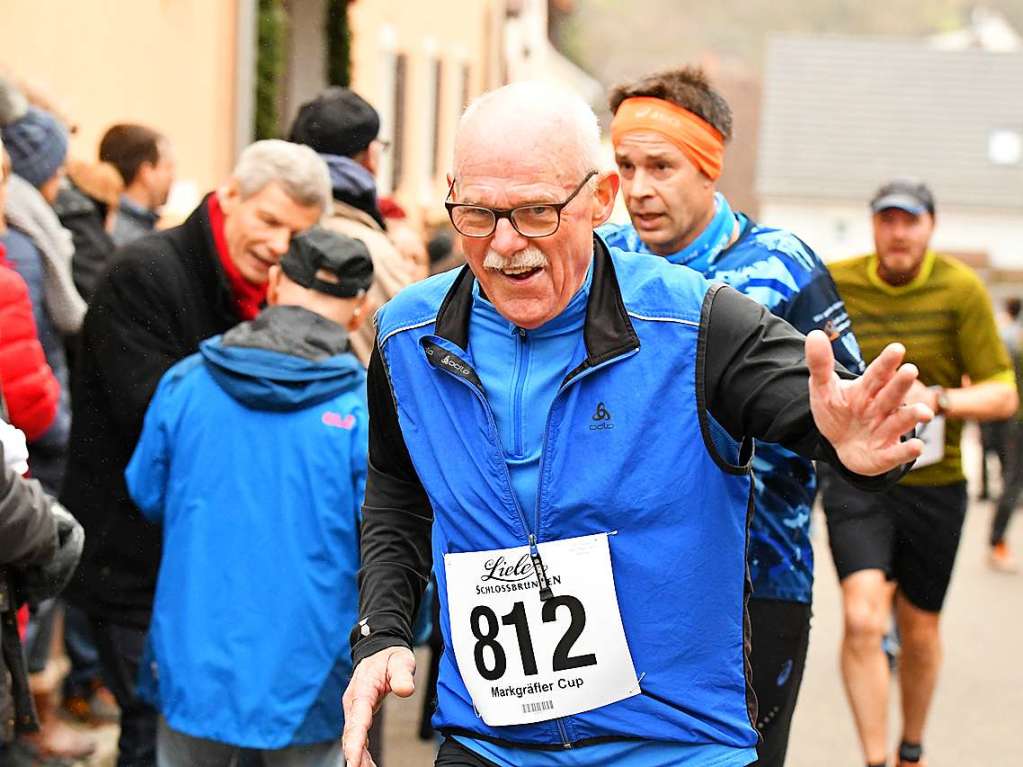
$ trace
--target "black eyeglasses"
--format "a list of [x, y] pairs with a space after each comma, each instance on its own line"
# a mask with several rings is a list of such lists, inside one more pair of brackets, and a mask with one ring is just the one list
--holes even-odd
[[[560, 226], [561, 211], [575, 198], [590, 179], [599, 172], [592, 169], [569, 196], [562, 203], [533, 203], [509, 209], [495, 209], [477, 205], [457, 203], [446, 200], [445, 205], [454, 228], [463, 236], [477, 238], [489, 237], [495, 230], [499, 219], [506, 218], [519, 234], [527, 238], [540, 238], [553, 235]], [[447, 197], [451, 196], [455, 182], [453, 178]]]

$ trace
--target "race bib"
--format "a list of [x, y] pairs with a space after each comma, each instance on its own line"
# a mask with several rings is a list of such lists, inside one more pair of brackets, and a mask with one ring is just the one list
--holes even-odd
[[[613, 577], [607, 533], [538, 544], [538, 556], [532, 557], [528, 546], [489, 551], [449, 554], [444, 557], [452, 640], [459, 671], [481, 718], [489, 726], [521, 725], [585, 712], [641, 693], [622, 624]], [[544, 584], [539, 583], [538, 568], [544, 573]]]
[[944, 458], [945, 450], [945, 416], [935, 416], [929, 423], [918, 426], [917, 436], [924, 442], [924, 448], [922, 453], [915, 463], [913, 469], [914, 471], [940, 462]]

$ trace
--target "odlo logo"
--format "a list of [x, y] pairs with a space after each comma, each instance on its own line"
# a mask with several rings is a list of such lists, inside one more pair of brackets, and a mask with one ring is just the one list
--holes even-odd
[[603, 402], [599, 402], [592, 417], [593, 423], [589, 425], [589, 430], [593, 431], [602, 430], [609, 430], [615, 428], [612, 422], [612, 416]]
[[468, 376], [471, 372], [467, 367], [461, 364], [449, 355], [445, 355], [439, 363], [450, 368], [463, 376]]

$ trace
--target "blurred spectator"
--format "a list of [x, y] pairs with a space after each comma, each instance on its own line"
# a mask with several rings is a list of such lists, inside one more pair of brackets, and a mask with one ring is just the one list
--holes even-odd
[[0, 240], [6, 247], [8, 260], [28, 284], [39, 336], [49, 364], [61, 385], [61, 401], [57, 419], [49, 431], [31, 444], [33, 473], [50, 493], [60, 492], [70, 426], [70, 403], [64, 337], [78, 331], [86, 306], [74, 286], [71, 274], [73, 247], [70, 233], [62, 227], [51, 205], [57, 198], [67, 150], [67, 136], [63, 127], [50, 115], [16, 100], [21, 95], [9, 90], [4, 102], [15, 105], [13, 109], [0, 111], [0, 127], [13, 172], [7, 183], [7, 195], [4, 213], [7, 229]]
[[67, 164], [67, 183], [59, 192], [54, 207], [62, 225], [72, 233], [74, 249], [72, 272], [75, 286], [85, 300], [90, 300], [100, 276], [107, 265], [116, 247], [110, 233], [116, 220], [123, 182], [117, 170], [107, 162], [89, 163], [70, 160]]
[[[1001, 477], [1001, 488], [1004, 493], [1009, 465], [1006, 452], [1010, 436], [1009, 431], [1014, 419], [979, 423], [981, 442], [981, 484], [978, 500], [986, 500], [991, 496], [989, 484], [988, 456], [993, 454], [998, 458]], [[1018, 323], [1021, 307], [1020, 298], [1012, 297], [1005, 301], [1003, 311], [996, 313], [995, 318], [999, 328], [999, 332], [1010, 356], [1014, 359], [1019, 352]]]
[[[144, 515], [162, 525], [165, 544], [146, 655], [141, 685], [161, 713], [157, 757], [161, 767], [228, 767], [243, 752], [255, 752], [263, 765], [339, 765], [342, 719], [338, 703], [351, 672], [350, 646], [340, 627], [355, 622], [358, 608], [359, 526], [367, 467], [368, 427], [364, 369], [350, 350], [348, 334], [362, 323], [365, 294], [372, 280], [372, 261], [364, 243], [318, 228], [293, 239], [291, 249], [270, 272], [267, 307], [255, 319], [201, 344], [199, 353], [174, 366], [163, 378], [146, 415], [144, 429], [126, 473], [128, 489]], [[251, 608], [255, 603], [286, 606], [290, 631], [280, 631], [278, 611]]]
[[[68, 175], [66, 182], [60, 189], [52, 206], [60, 222], [71, 233], [74, 252], [72, 259], [72, 275], [75, 288], [86, 301], [91, 296], [98, 278], [116, 248], [107, 230], [110, 213], [116, 211], [122, 182], [118, 172], [110, 165], [101, 163], [91, 164], [71, 161], [67, 163]], [[109, 721], [115, 719], [118, 713], [111, 694], [102, 683], [98, 656], [87, 620], [79, 610], [69, 606], [64, 611], [64, 644], [70, 663], [70, 671], [64, 681], [62, 706], [81, 720]], [[76, 346], [73, 337], [65, 336], [64, 352], [69, 379], [75, 362], [74, 353]], [[45, 664], [47, 646], [33, 648], [37, 664]], [[48, 642], [50, 631], [41, 631], [36, 644]], [[45, 612], [43, 618], [52, 622]]]
[[46, 276], [45, 300], [47, 309], [58, 332], [65, 334], [75, 333], [80, 327], [85, 311], [85, 303], [74, 287], [71, 271], [73, 248], [70, 234], [61, 226], [51, 206], [56, 199], [64, 173], [64, 164], [67, 152], [67, 133], [54, 117], [27, 104], [21, 94], [10, 88], [9, 84], [0, 78], [0, 132], [11, 160], [13, 175], [9, 180], [6, 211], [7, 223], [22, 232], [32, 240], [44, 264]]
[[[1003, 491], [997, 505], [990, 533], [989, 565], [996, 571], [1014, 573], [1019, 569], [1018, 561], [1007, 546], [1006, 537], [1008, 526], [1023, 488], [1023, 414], [1023, 410], [1017, 410], [1016, 417], [990, 425], [1001, 427], [988, 437], [996, 444], [1002, 468]], [[1021, 348], [1021, 334], [1023, 330], [1020, 325], [1021, 300], [1014, 296], [1005, 302], [1006, 321], [1001, 328], [1001, 335], [1015, 367], [1018, 391], [1023, 399], [1023, 356]]]
[[0, 141], [0, 156], [4, 157], [0, 171], [0, 390], [10, 405], [10, 421], [18, 428], [23, 431], [29, 440], [37, 440], [48, 431], [56, 417], [60, 398], [60, 385], [49, 366], [38, 338], [31, 300], [24, 279], [7, 264], [2, 239], [6, 232], [3, 214], [7, 178], [10, 174], [10, 165]]
[[260, 141], [244, 150], [232, 175], [216, 193], [209, 194], [182, 225], [146, 236], [123, 248], [98, 285], [82, 329], [69, 467], [62, 499], [84, 525], [89, 536], [82, 562], [68, 591], [69, 600], [89, 614], [106, 678], [121, 708], [120, 767], [149, 767], [155, 760], [156, 713], [136, 695], [135, 682], [149, 620], [161, 549], [160, 530], [143, 519], [128, 496], [123, 474], [142, 428], [144, 413], [161, 377], [173, 364], [197, 351], [200, 341], [255, 317], [265, 296], [269, 270], [287, 250], [292, 236], [314, 225], [330, 202], [330, 182], [324, 163], [311, 150], [281, 141]]
[[[48, 365], [59, 385], [58, 411], [49, 429], [29, 441], [31, 471], [49, 493], [57, 495], [63, 481], [71, 419], [69, 380], [65, 342], [79, 329], [86, 305], [73, 284], [71, 269], [73, 247], [71, 235], [61, 225], [53, 208], [64, 174], [67, 145], [67, 131], [51, 114], [29, 105], [20, 92], [5, 81], [0, 81], [0, 126], [13, 172], [8, 181], [4, 211], [5, 230], [0, 236], [11, 265], [27, 283], [37, 331]], [[71, 728], [56, 716], [58, 696], [56, 675], [47, 671], [58, 604], [44, 601], [34, 612], [27, 637], [28, 665], [43, 727], [31, 746], [46, 756], [78, 758], [91, 754], [96, 743]]]
[[[290, 140], [310, 146], [322, 156], [329, 168], [334, 202], [332, 213], [325, 223], [329, 228], [364, 242], [372, 255], [374, 266], [374, 282], [368, 296], [367, 313], [371, 315], [402, 288], [425, 277], [427, 273], [425, 255], [403, 254], [387, 235], [385, 221], [378, 204], [375, 175], [382, 144], [377, 139], [380, 123], [376, 109], [348, 88], [330, 87], [301, 107], [291, 129]], [[374, 341], [372, 325], [368, 323], [352, 337], [353, 350], [365, 366], [368, 362]]]
[[175, 162], [171, 146], [168, 139], [149, 127], [135, 124], [118, 124], [110, 128], [102, 138], [99, 149], [99, 159], [114, 166], [123, 178], [124, 187], [112, 233], [113, 239], [118, 246], [123, 246], [154, 230], [159, 220], [159, 211], [167, 201], [174, 180]]
[[456, 249], [454, 238], [449, 230], [440, 229], [431, 236], [427, 243], [427, 249], [429, 261], [429, 271], [431, 275], [443, 272], [464, 264], [465, 260], [464, 255]]
[[[422, 232], [410, 223], [405, 209], [392, 197], [381, 197], [378, 202], [379, 208], [384, 219], [386, 231], [392, 242], [405, 259], [421, 266], [424, 270], [421, 279], [428, 275], [429, 258], [425, 240]], [[387, 145], [381, 142], [382, 151], [386, 150]]]
[[[63, 588], [77, 564], [83, 545], [82, 529], [69, 513], [44, 494], [39, 483], [21, 478], [7, 461], [5, 440], [0, 442], [0, 763], [7, 765], [32, 765], [41, 763], [46, 754], [39, 741], [27, 737], [40, 730], [40, 721], [53, 712], [42, 708], [37, 715], [29, 682], [28, 671], [17, 627], [16, 612], [25, 601], [35, 604], [54, 598]], [[6, 408], [0, 393], [0, 416], [6, 417]], [[16, 734], [23, 736], [14, 742]]]

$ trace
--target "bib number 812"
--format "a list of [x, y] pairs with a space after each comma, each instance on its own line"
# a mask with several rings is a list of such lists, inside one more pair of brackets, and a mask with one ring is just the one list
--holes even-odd
[[[501, 625], [514, 626], [524, 674], [530, 676], [539, 674], [524, 602], [515, 602], [511, 611], [499, 619], [490, 607], [478, 606], [471, 611], [470, 628], [477, 641], [474, 647], [474, 661], [479, 674], [488, 681], [494, 681], [501, 678], [507, 670], [507, 654], [497, 638]], [[572, 648], [584, 630], [586, 622], [585, 608], [580, 600], [570, 595], [558, 595], [544, 602], [541, 617], [544, 623], [556, 622], [559, 607], [565, 607], [569, 610], [570, 622], [568, 628], [556, 646], [553, 657], [553, 671], [557, 672], [596, 665], [596, 654], [570, 655]], [[489, 666], [483, 651], [489, 648], [493, 657], [493, 664]]]

